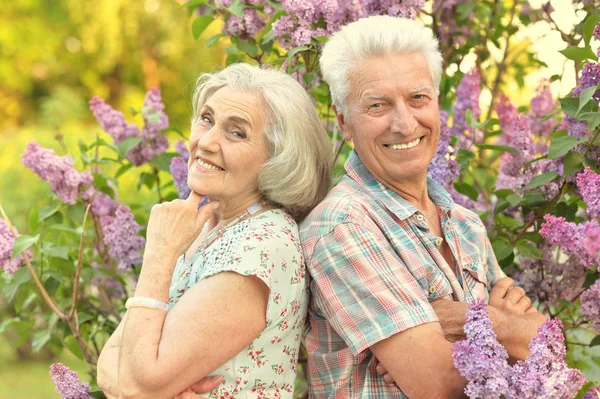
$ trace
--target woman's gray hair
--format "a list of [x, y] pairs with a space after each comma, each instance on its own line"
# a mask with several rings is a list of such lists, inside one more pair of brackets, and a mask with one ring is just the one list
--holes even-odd
[[421, 52], [426, 59], [433, 84], [437, 95], [439, 95], [439, 88], [442, 72], [443, 59], [438, 47], [438, 42], [431, 29], [425, 27], [420, 23], [409, 19], [386, 16], [372, 16], [360, 19], [345, 26], [339, 31], [333, 34], [325, 45], [320, 58], [320, 67], [324, 79], [329, 85], [333, 102], [346, 118], [348, 117], [346, 100], [350, 92], [350, 72], [364, 59], [375, 56], [412, 52]]
[[275, 70], [240, 63], [233, 64], [218, 72], [202, 74], [197, 81], [193, 95], [193, 123], [198, 117], [198, 112], [210, 97], [218, 90], [226, 86], [236, 90], [258, 94], [264, 99], [269, 108], [266, 136], [268, 143], [268, 160], [261, 168], [259, 175], [259, 189], [266, 199], [281, 206], [299, 221], [326, 196], [331, 184], [332, 152], [328, 137], [316, 111], [312, 99], [297, 81], [288, 74]]

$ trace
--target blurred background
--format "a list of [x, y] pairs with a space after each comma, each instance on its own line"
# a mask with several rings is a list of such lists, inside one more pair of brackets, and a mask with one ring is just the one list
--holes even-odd
[[[22, 166], [20, 156], [27, 142], [35, 139], [43, 146], [55, 149], [58, 154], [77, 154], [78, 141], [92, 142], [98, 136], [106, 138], [88, 108], [88, 100], [94, 96], [102, 97], [115, 108], [123, 112], [129, 121], [141, 123], [141, 119], [129, 105], [142, 103], [145, 92], [152, 87], [160, 87], [171, 126], [177, 128], [187, 137], [189, 133], [190, 106], [189, 97], [194, 82], [200, 73], [222, 67], [225, 60], [224, 41], [208, 48], [205, 40], [221, 30], [219, 24], [212, 24], [196, 42], [192, 36], [191, 19], [186, 8], [181, 8], [182, 0], [144, 0], [135, 2], [122, 0], [13, 0], [3, 2], [0, 8], [0, 136], [0, 201], [17, 226], [26, 226], [30, 208], [44, 205], [50, 193], [48, 184], [39, 184], [39, 178]], [[32, 354], [30, 343], [22, 343], [8, 330], [3, 334], [2, 320], [14, 316], [13, 311], [0, 302], [0, 399], [32, 399], [58, 397], [47, 372], [50, 364], [61, 360], [84, 378], [88, 369], [85, 363], [66, 352], [56, 355], [47, 350]], [[542, 20], [522, 29], [515, 35], [513, 48], [533, 50], [543, 63], [522, 76], [513, 76], [504, 83], [503, 88], [520, 107], [519, 98], [529, 101], [540, 81], [573, 69], [558, 51], [562, 49], [560, 34]], [[555, 10], [553, 16], [560, 28], [569, 31], [579, 20], [570, 1], [556, 0], [551, 2]], [[130, 183], [125, 173], [119, 187], [120, 200], [126, 203], [134, 197], [139, 201], [155, 195], [144, 187], [138, 188], [132, 175]], [[575, 77], [567, 75], [549, 85], [555, 97], [567, 95], [575, 83]], [[474, 65], [475, 59], [461, 63], [461, 72], [466, 72]], [[181, 138], [172, 131], [168, 136], [172, 144]], [[542, 1], [531, 0], [532, 9], [539, 8]], [[482, 94], [481, 103], [490, 103]], [[524, 85], [517, 85], [519, 79], [524, 79]]]

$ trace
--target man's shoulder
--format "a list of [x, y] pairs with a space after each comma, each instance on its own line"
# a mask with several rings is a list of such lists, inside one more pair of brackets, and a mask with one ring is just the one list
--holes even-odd
[[323, 201], [314, 208], [302, 222], [299, 227], [300, 237], [303, 242], [320, 238], [330, 233], [340, 224], [345, 223], [362, 223], [366, 215], [372, 207], [373, 200], [365, 188], [347, 176], [344, 176], [340, 182], [331, 190]]
[[452, 207], [452, 210], [451, 210], [453, 218], [459, 223], [459, 227], [464, 230], [465, 229], [486, 230], [485, 226], [482, 221], [478, 214], [468, 209], [461, 205], [455, 203]]

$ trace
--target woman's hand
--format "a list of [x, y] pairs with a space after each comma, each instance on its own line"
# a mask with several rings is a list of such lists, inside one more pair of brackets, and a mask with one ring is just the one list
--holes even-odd
[[211, 217], [220, 202], [211, 202], [197, 209], [203, 197], [193, 191], [186, 200], [176, 200], [160, 204], [154, 205], [151, 211], [146, 236], [147, 243], [144, 256], [154, 259], [175, 259], [187, 250], [200, 233], [204, 224]]

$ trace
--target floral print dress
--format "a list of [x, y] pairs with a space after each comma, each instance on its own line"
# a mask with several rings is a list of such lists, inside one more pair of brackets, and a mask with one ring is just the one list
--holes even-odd
[[272, 209], [234, 225], [206, 249], [197, 253], [187, 262], [180, 257], [175, 268], [170, 288], [169, 309], [173, 307], [186, 291], [199, 281], [220, 272], [231, 271], [247, 276], [254, 276], [262, 280], [270, 289], [266, 318], [266, 328], [243, 350], [216, 370], [210, 375], [224, 375], [224, 380], [220, 386], [204, 396], [211, 398], [292, 398], [300, 344], [305, 322], [308, 300], [308, 289], [304, 262], [296, 223], [290, 215], [280, 209]]

